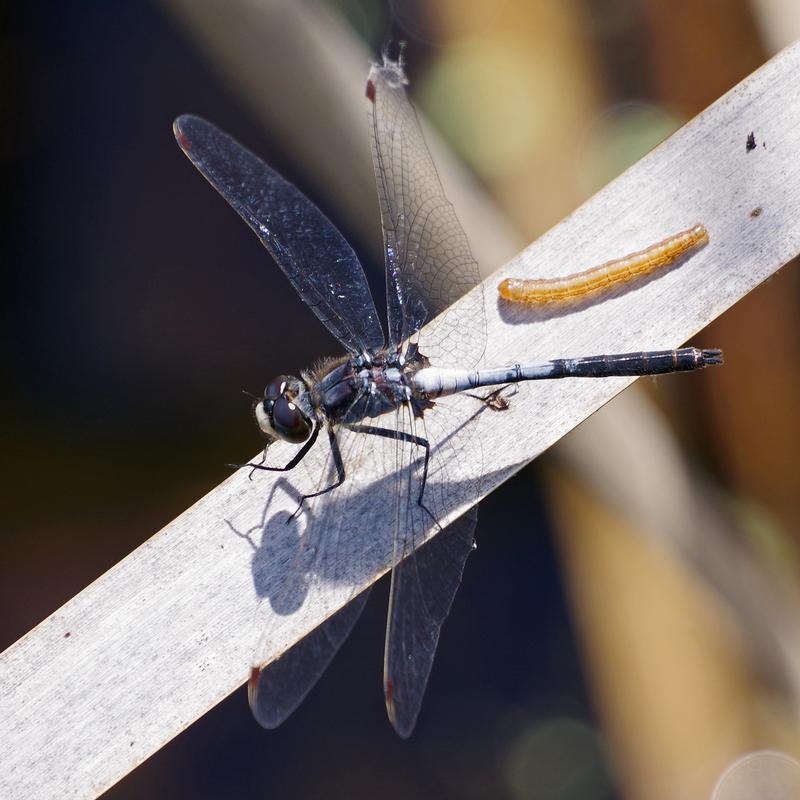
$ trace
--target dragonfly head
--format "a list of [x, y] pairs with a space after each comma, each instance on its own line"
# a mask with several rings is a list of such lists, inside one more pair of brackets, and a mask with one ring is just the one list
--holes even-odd
[[265, 389], [263, 400], [259, 399], [255, 403], [254, 412], [257, 423], [263, 432], [272, 437], [293, 443], [302, 443], [308, 439], [313, 429], [313, 423], [310, 417], [304, 412], [306, 387], [302, 381], [292, 376], [280, 375], [271, 381]]

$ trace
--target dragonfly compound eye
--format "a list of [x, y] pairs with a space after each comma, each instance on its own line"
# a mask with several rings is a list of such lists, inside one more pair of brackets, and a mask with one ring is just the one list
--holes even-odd
[[272, 409], [272, 426], [275, 432], [280, 438], [292, 443], [302, 443], [311, 435], [312, 425], [309, 419], [305, 417], [298, 407], [292, 402], [284, 397], [280, 397], [275, 402]]
[[281, 397], [286, 390], [289, 381], [289, 377], [285, 375], [280, 375], [273, 379], [266, 387], [264, 391], [264, 397], [265, 401], [274, 401]]

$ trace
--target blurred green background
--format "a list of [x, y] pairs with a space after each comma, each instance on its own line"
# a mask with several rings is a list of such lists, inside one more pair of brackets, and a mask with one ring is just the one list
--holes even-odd
[[[56, 3], [35, 0], [8, 8], [3, 15], [0, 155], [6, 199], [3, 264], [6, 272], [2, 406], [5, 492], [0, 573], [4, 649], [227, 476], [224, 464], [252, 455], [260, 442], [239, 389], [258, 391], [273, 374], [293, 371], [337, 349], [240, 220], [199, 179], [173, 142], [170, 123], [181, 112], [199, 113], [236, 136], [316, 200], [355, 245], [376, 289], [381, 287], [380, 234], [367, 150], [347, 132], [367, 123], [342, 74], [366, 69], [384, 42], [405, 40], [412, 96], [456, 154], [451, 168], [465, 180], [450, 193], [462, 218], [493, 208], [486, 232], [466, 226], [482, 264], [494, 270], [800, 33], [800, 11], [794, 0], [494, 0], [267, 2]], [[362, 622], [302, 708], [278, 732], [263, 732], [250, 717], [243, 690], [216, 707], [109, 792], [109, 797], [660, 798], [709, 796], [717, 776], [740, 754], [768, 747], [800, 756], [797, 642], [800, 408], [800, 292], [796, 270], [786, 267], [692, 342], [724, 348], [726, 368], [683, 379], [641, 382], [481, 505], [478, 544], [444, 633], [417, 731], [408, 743], [396, 738], [385, 718], [380, 683], [385, 595], [373, 598]], [[634, 415], [642, 442], [655, 441], [640, 495], [660, 490], [659, 474], [689, 477], [696, 508], [684, 546], [667, 535], [670, 511], [639, 515], [591, 482], [600, 471], [624, 491], [625, 465], [586, 455], [606, 424]]]

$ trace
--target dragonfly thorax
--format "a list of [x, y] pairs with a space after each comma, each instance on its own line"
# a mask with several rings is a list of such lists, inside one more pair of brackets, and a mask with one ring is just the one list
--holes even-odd
[[333, 360], [320, 364], [313, 370], [303, 376], [308, 386], [313, 416], [335, 423], [354, 424], [366, 418], [374, 418], [391, 411], [413, 399], [407, 376], [418, 368], [422, 360], [418, 355], [413, 363], [394, 351], [376, 350], [368, 354], [368, 359], [361, 355]]
[[281, 375], [270, 382], [265, 389], [263, 400], [256, 401], [254, 412], [257, 424], [262, 431], [269, 436], [293, 443], [302, 443], [308, 439], [313, 429], [312, 419], [306, 411], [308, 404], [306, 386], [301, 380], [292, 376]]

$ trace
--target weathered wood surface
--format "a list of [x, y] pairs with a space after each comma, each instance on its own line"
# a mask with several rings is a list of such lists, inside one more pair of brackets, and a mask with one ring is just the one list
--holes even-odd
[[[271, 631], [265, 645], [275, 657], [338, 608], [353, 592], [377, 579], [390, 565], [389, 542], [372, 534], [389, 525], [380, 515], [390, 466], [378, 451], [373, 475], [366, 458], [349, 491], [340, 498], [337, 544], [326, 561], [314, 561], [317, 574], [309, 585], [288, 594], [281, 580], [297, 559], [297, 534], [313, 519], [314, 507], [295, 526], [285, 525], [286, 513], [294, 509], [296, 490], [319, 466], [319, 454], [306, 471], [287, 477], [236, 473], [0, 656], [3, 693], [0, 702], [0, 797], [91, 797], [101, 793], [246, 680], [259, 622]], [[504, 363], [592, 353], [673, 347], [679, 345], [800, 252], [800, 110], [796, 89], [800, 71], [800, 47], [794, 45], [774, 58], [521, 254], [498, 274], [520, 276], [558, 275], [637, 250], [695, 222], [703, 222], [710, 231], [711, 244], [676, 268], [607, 299], [564, 312], [548, 313], [499, 306], [492, 278], [485, 291], [489, 338], [486, 362]], [[627, 385], [625, 378], [605, 381], [564, 381], [520, 387], [508, 413], [482, 413], [474, 420], [472, 441], [459, 454], [477, 480], [436, 486], [437, 495], [447, 507], [442, 522], [481, 498]], [[433, 413], [433, 423], [447, 431], [472, 412], [458, 404], [455, 415]], [[316, 531], [310, 552], [325, 551], [328, 531]], [[746, 153], [744, 140], [754, 129], [759, 147]], [[280, 460], [294, 449], [276, 447], [270, 456]]]

